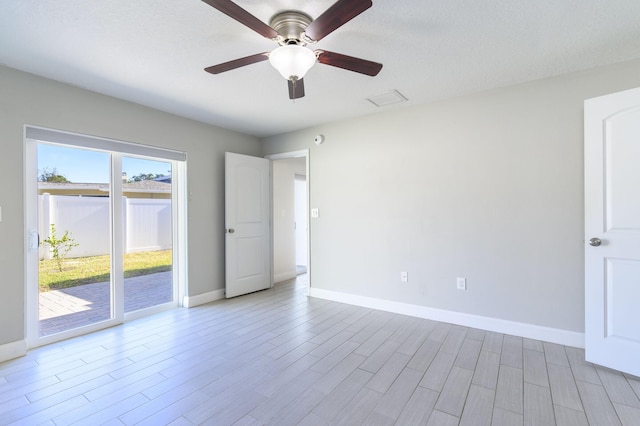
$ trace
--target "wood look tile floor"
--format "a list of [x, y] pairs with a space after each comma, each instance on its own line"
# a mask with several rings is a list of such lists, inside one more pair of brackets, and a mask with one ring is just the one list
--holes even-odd
[[584, 362], [584, 350], [305, 297], [305, 276], [269, 290], [189, 309], [177, 309], [102, 331], [32, 350], [27, 356], [0, 364], [0, 424], [95, 425], [191, 425], [195, 424], [218, 425], [357, 425], [361, 424], [382, 425], [640, 425], [640, 379]]

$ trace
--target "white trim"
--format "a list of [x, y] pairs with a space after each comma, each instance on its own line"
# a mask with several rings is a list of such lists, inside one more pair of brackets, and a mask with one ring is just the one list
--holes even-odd
[[[25, 299], [24, 322], [24, 334], [29, 348], [37, 345], [39, 337], [38, 310], [38, 259], [38, 249], [29, 246], [36, 235], [39, 241], [38, 230], [38, 209], [37, 186], [37, 141], [27, 140], [25, 132], [24, 155], [24, 174], [23, 178], [24, 210], [24, 231], [25, 235], [24, 254], [24, 269], [25, 283], [24, 295]], [[34, 232], [34, 237], [30, 237], [30, 232]], [[39, 242], [34, 240], [34, 244]]]
[[550, 342], [578, 348], [584, 348], [584, 333], [576, 332], [488, 317], [438, 309], [422, 306], [355, 295], [316, 288], [311, 288], [309, 296], [364, 307], [411, 316], [475, 328], [522, 337]]
[[310, 150], [306, 149], [305, 150], [301, 150], [282, 153], [268, 155], [264, 157], [272, 161], [277, 160], [289, 159], [293, 158], [308, 157], [309, 155], [309, 151]]
[[185, 296], [183, 299], [183, 307], [189, 308], [197, 306], [219, 300], [225, 298], [225, 289], [219, 289], [213, 291], [192, 296]]
[[178, 306], [183, 306], [178, 302], [183, 300], [189, 285], [188, 278], [188, 195], [187, 162], [177, 161], [172, 163], [172, 173], [174, 181], [172, 195], [172, 214], [174, 219], [173, 232], [173, 255], [172, 264], [174, 292]]
[[110, 174], [109, 172], [111, 190], [109, 194], [110, 228], [110, 260], [111, 264], [110, 275], [110, 290], [111, 312], [115, 320], [120, 323], [124, 321], [124, 261], [125, 233], [124, 228], [126, 219], [124, 214], [122, 194], [123, 183], [122, 182], [122, 160], [123, 154], [119, 152], [111, 152], [109, 156], [110, 158]]
[[147, 308], [142, 309], [124, 313], [124, 322], [129, 322], [141, 318], [145, 317], [176, 308], [178, 304], [177, 302], [177, 298], [173, 301], [157, 305], [154, 305]]
[[26, 340], [20, 340], [18, 341], [12, 342], [0, 345], [0, 362], [6, 361], [26, 355], [27, 351], [27, 344]]
[[87, 149], [88, 148], [118, 152], [123, 154], [145, 156], [180, 161], [186, 161], [186, 153], [182, 151], [117, 140], [108, 138], [89, 135], [85, 135], [66, 131], [52, 129], [30, 125], [25, 125], [25, 138], [46, 142], [79, 147]]
[[[311, 264], [311, 219], [310, 215], [311, 207], [311, 198], [310, 183], [311, 179], [310, 162], [310, 149], [304, 149], [302, 150], [268, 155], [264, 158], [271, 160], [270, 169], [270, 210], [273, 211], [273, 183], [272, 162], [278, 160], [305, 157], [306, 183], [307, 205], [307, 266], [307, 286], [306, 293], [309, 297], [312, 283]], [[272, 245], [274, 240], [273, 229], [273, 223], [271, 223], [271, 239]], [[271, 264], [274, 265], [273, 250], [271, 250]], [[276, 282], [276, 277], [273, 277], [272, 286]]]
[[[38, 334], [34, 341], [29, 341], [29, 349], [31, 349], [68, 339], [84, 335], [122, 324], [123, 323], [111, 318], [106, 320], [92, 323], [84, 326], [67, 330], [57, 333], [41, 336]], [[36, 333], [39, 329], [37, 326]]]

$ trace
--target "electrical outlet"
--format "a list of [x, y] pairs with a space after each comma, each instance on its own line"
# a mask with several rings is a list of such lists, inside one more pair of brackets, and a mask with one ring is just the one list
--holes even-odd
[[408, 272], [401, 272], [400, 275], [401, 282], [408, 282]]
[[460, 290], [466, 290], [466, 278], [460, 277], [458, 277], [457, 280], [457, 289]]

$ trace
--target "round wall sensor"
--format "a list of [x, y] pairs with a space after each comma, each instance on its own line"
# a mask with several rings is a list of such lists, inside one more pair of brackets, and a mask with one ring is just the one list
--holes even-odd
[[314, 139], [315, 144], [319, 145], [323, 143], [325, 138], [324, 137], [323, 135], [316, 135]]

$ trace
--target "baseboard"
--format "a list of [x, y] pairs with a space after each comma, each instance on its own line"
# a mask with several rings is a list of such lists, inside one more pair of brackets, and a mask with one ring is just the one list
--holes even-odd
[[293, 270], [295, 271], [290, 271], [282, 273], [274, 274], [274, 283], [278, 283], [289, 280], [294, 279], [297, 277], [297, 271]]
[[582, 333], [518, 322], [438, 309], [398, 302], [355, 295], [315, 288], [310, 288], [309, 296], [333, 301], [406, 315], [490, 331], [560, 344], [572, 347], [585, 348], [584, 333]]
[[225, 298], [225, 289], [219, 289], [209, 292], [192, 296], [185, 296], [183, 299], [183, 306], [187, 308], [193, 307], [211, 302]]
[[27, 351], [27, 344], [25, 340], [17, 341], [0, 345], [0, 362], [6, 361], [12, 359], [26, 355]]

